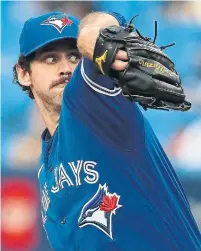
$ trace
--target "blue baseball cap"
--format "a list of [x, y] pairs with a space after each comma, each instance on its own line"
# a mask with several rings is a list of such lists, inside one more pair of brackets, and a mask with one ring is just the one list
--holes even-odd
[[31, 18], [25, 22], [19, 41], [20, 45], [20, 52], [23, 56], [27, 56], [38, 49], [54, 41], [69, 38], [77, 39], [80, 20], [74, 16], [61, 12], [51, 12], [37, 17]]

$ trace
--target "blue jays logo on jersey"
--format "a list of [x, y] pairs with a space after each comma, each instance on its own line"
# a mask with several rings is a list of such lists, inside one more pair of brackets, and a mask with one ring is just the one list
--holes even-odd
[[70, 20], [66, 14], [60, 14], [58, 15], [52, 16], [50, 17], [46, 20], [41, 23], [41, 25], [50, 25], [57, 29], [58, 32], [61, 33], [63, 29], [67, 26], [71, 25], [73, 23], [71, 19]]
[[115, 193], [112, 194], [107, 191], [109, 189], [108, 188], [105, 183], [102, 187], [100, 184], [98, 190], [95, 194], [84, 206], [82, 209], [78, 222], [79, 227], [83, 227], [87, 225], [92, 225], [96, 227], [102, 231], [106, 234], [112, 239], [113, 239], [112, 232], [112, 218], [113, 214], [116, 214], [116, 210], [120, 207], [123, 207], [119, 203], [120, 196]]

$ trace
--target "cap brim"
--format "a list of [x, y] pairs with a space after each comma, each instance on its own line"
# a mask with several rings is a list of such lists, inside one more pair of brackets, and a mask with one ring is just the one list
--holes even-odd
[[23, 57], [24, 55], [25, 57], [30, 55], [32, 53], [48, 44], [55, 41], [67, 39], [75, 39], [76, 41], [77, 37], [78, 36], [65, 36], [61, 37], [57, 37], [49, 40], [43, 43], [42, 43], [36, 47], [24, 54], [23, 53]]

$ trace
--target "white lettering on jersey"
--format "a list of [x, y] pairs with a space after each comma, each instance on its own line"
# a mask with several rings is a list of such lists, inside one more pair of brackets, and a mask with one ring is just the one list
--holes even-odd
[[[90, 184], [94, 184], [98, 181], [99, 177], [99, 173], [93, 169], [96, 167], [97, 163], [93, 161], [88, 161], [78, 160], [76, 165], [75, 162], [69, 162], [68, 164], [70, 168], [70, 169], [64, 168], [62, 163], [61, 162], [60, 166], [55, 168], [54, 171], [54, 185], [52, 185], [51, 191], [52, 193], [56, 193], [60, 191], [60, 190], [64, 188], [64, 183], [65, 183], [69, 186], [74, 186], [74, 183], [77, 187], [78, 186], [82, 185], [81, 178], [81, 171], [83, 170], [86, 175], [86, 177], [82, 180]], [[71, 172], [71, 174], [69, 170], [73, 171]], [[71, 179], [74, 177], [74, 180]]]
[[[44, 225], [45, 223], [45, 222], [47, 219], [46, 213], [49, 207], [50, 201], [50, 200], [48, 193], [47, 184], [46, 181], [42, 190], [42, 193], [41, 202], [43, 210], [42, 213], [42, 219]], [[43, 213], [44, 210], [44, 215]]]
[[62, 190], [64, 188], [63, 185], [64, 182], [68, 182], [66, 183], [70, 186], [74, 186], [73, 182], [71, 180], [67, 174], [64, 168], [63, 167], [62, 163], [61, 162], [59, 169], [59, 186]]
[[87, 175], [88, 174], [84, 179], [87, 183], [92, 184], [96, 183], [98, 181], [99, 177], [99, 173], [96, 171], [91, 169], [91, 168], [95, 168], [96, 164], [96, 162], [92, 161], [85, 161], [84, 164], [84, 171]]
[[54, 170], [54, 177], [56, 185], [57, 186], [52, 186], [51, 191], [53, 193], [55, 193], [59, 191], [59, 185], [58, 181], [57, 176], [58, 167], [57, 166]]
[[74, 162], [70, 162], [68, 163], [72, 170], [74, 175], [75, 175], [76, 181], [76, 186], [81, 185], [80, 176], [79, 177], [82, 166], [83, 161], [82, 160], [78, 160], [77, 162], [77, 166], [76, 167]]

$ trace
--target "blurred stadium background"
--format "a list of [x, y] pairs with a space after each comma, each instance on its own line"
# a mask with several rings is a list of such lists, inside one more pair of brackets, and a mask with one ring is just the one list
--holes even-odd
[[1, 231], [3, 251], [44, 251], [51, 250], [41, 225], [40, 206], [37, 176], [40, 147], [40, 135], [43, 129], [44, 125], [34, 104], [19, 88], [12, 83], [12, 68], [19, 55], [18, 39], [24, 22], [32, 16], [55, 10], [73, 14], [81, 18], [88, 12], [109, 10], [119, 12], [128, 20], [135, 14], [141, 15], [135, 19], [135, 25], [142, 33], [150, 37], [154, 37], [154, 21], [158, 20], [158, 32], [157, 45], [163, 45], [176, 41], [176, 46], [170, 48], [166, 51], [176, 63], [177, 69], [182, 78], [187, 95], [193, 106], [190, 112], [183, 113], [179, 112], [149, 111], [145, 113], [172, 162], [188, 196], [194, 216], [201, 230], [201, 2], [192, 1], [186, 2], [130, 2], [112, 2], [108, 1], [98, 2], [40, 1], [2, 1], [1, 6], [2, 35], [1, 60], [1, 74], [2, 108], [1, 112], [2, 132], [2, 150], [1, 154], [2, 160], [1, 164], [2, 170], [2, 226]]

